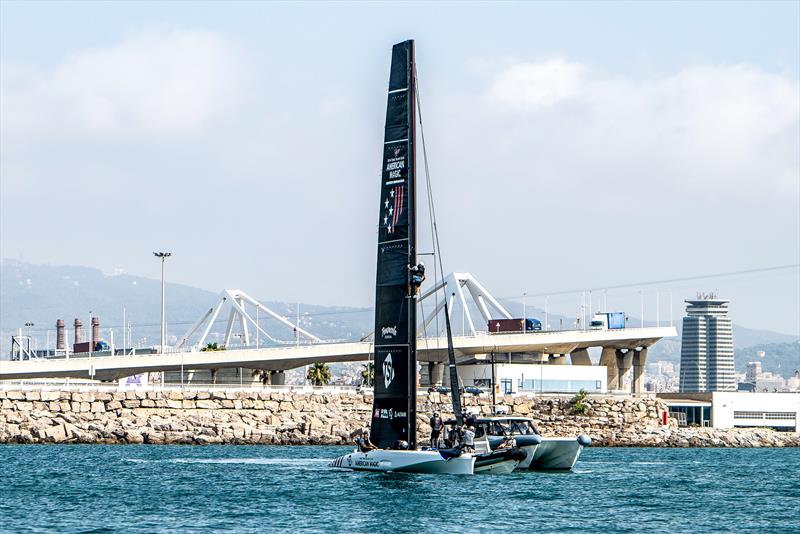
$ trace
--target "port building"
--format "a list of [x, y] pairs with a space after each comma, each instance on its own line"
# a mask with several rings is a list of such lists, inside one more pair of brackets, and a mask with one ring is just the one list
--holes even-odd
[[681, 426], [692, 426], [711, 427], [720, 429], [764, 427], [782, 431], [800, 432], [800, 394], [795, 393], [707, 392], [701, 393], [660, 393], [656, 395], [667, 404], [670, 416], [678, 420]]

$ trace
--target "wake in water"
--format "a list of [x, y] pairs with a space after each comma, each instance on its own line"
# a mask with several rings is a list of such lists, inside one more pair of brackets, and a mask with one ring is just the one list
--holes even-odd
[[128, 462], [142, 463], [181, 464], [230, 464], [239, 465], [243, 464], [262, 465], [287, 465], [296, 466], [326, 464], [329, 460], [316, 458], [298, 458], [292, 459], [270, 458], [185, 458], [163, 459], [154, 460], [135, 458], [124, 459]]

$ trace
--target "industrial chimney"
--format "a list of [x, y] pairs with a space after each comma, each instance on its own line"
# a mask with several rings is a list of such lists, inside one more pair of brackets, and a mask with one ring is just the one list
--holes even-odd
[[66, 349], [65, 321], [62, 319], [58, 319], [56, 325], [57, 332], [56, 347], [57, 350], [62, 350]]
[[100, 339], [100, 322], [99, 317], [95, 316], [91, 318], [91, 324], [92, 348], [96, 347], [98, 342]]
[[74, 343], [77, 344], [82, 342], [82, 322], [77, 317], [74, 321]]

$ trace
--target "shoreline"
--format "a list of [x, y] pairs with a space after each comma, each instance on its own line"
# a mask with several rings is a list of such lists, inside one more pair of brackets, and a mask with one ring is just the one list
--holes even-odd
[[[178, 444], [195, 445], [218, 444], [245, 445], [352, 445], [352, 436], [369, 422], [372, 396], [359, 393], [304, 393], [261, 390], [150, 390], [116, 391], [90, 390], [72, 391], [43, 389], [39, 390], [0, 390], [0, 444]], [[661, 415], [666, 408], [662, 401], [653, 397], [592, 396], [585, 399], [586, 410], [577, 414], [572, 400], [560, 396], [524, 397], [498, 396], [498, 407], [509, 415], [532, 418], [544, 437], [576, 437], [583, 433], [592, 438], [592, 447], [702, 448], [800, 447], [800, 434], [760, 428], [720, 429], [678, 426], [671, 418], [666, 426], [661, 425]], [[423, 445], [430, 438], [426, 415], [438, 410], [445, 418], [452, 416], [448, 394], [426, 393], [418, 396], [418, 442]], [[490, 398], [467, 396], [464, 407], [483, 416], [491, 413]]]

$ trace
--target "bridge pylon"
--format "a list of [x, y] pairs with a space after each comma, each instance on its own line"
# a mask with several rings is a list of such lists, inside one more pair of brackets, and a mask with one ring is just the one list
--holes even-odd
[[[238, 323], [241, 329], [242, 341], [244, 345], [250, 345], [250, 325], [254, 328], [256, 335], [260, 334], [276, 344], [289, 344], [294, 342], [282, 341], [267, 333], [247, 311], [246, 305], [249, 304], [286, 326], [292, 329], [298, 340], [301, 336], [313, 342], [320, 342], [321, 339], [288, 320], [284, 317], [265, 306], [241, 290], [237, 289], [229, 289], [222, 292], [217, 303], [206, 311], [192, 326], [176, 345], [175, 350], [184, 348], [198, 349], [205, 345], [207, 337], [225, 305], [229, 304], [230, 308], [223, 344], [227, 347], [234, 333], [234, 329]], [[203, 327], [202, 333], [197, 341], [193, 345], [187, 346], [189, 340]]]

